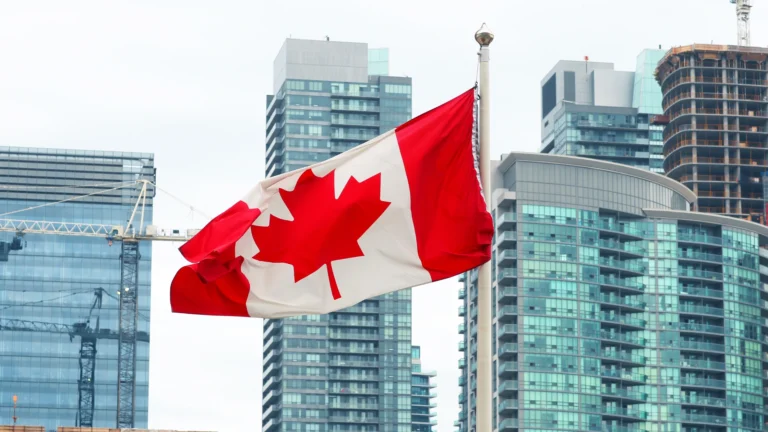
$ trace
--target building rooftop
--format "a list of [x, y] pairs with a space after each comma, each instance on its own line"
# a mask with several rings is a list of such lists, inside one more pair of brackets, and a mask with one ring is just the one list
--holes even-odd
[[614, 172], [629, 176], [633, 176], [639, 178], [659, 184], [673, 190], [681, 195], [690, 203], [695, 202], [697, 198], [696, 194], [684, 185], [663, 175], [657, 174], [650, 171], [622, 164], [601, 160], [571, 156], [536, 153], [522, 152], [515, 152], [504, 154], [498, 168], [503, 173], [517, 161], [523, 161], [558, 164], [584, 167]]
[[674, 68], [679, 61], [677, 56], [683, 54], [698, 53], [702, 55], [710, 54], [714, 54], [718, 55], [723, 54], [741, 54], [742, 60], [749, 61], [758, 61], [762, 62], [768, 60], [768, 48], [758, 47], [750, 47], [730, 45], [702, 44], [691, 44], [672, 48], [665, 54], [659, 62], [655, 72], [656, 78], [660, 83], [660, 77], [663, 77], [669, 70]]

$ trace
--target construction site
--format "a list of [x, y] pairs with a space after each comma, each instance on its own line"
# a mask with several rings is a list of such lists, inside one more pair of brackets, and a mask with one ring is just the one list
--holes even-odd
[[0, 430], [27, 431], [131, 430], [148, 426], [148, 371], [149, 367], [151, 243], [155, 241], [183, 242], [196, 231], [161, 230], [152, 224], [153, 200], [158, 189], [154, 182], [156, 172], [151, 154], [78, 151], [5, 147], [0, 151], [0, 187], [0, 324], [0, 425]]

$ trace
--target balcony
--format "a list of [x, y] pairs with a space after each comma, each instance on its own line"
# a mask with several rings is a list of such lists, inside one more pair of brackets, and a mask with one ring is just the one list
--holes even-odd
[[684, 340], [680, 340], [678, 344], [681, 350], [699, 350], [704, 351], [725, 352], [725, 345], [716, 343]]
[[460, 341], [458, 344], [458, 350], [462, 352], [464, 352], [466, 349], [466, 345], [465, 341]]
[[517, 252], [514, 250], [504, 250], [500, 251], [497, 251], [496, 256], [497, 261], [497, 265], [500, 267], [513, 266], [517, 258]]
[[610, 369], [603, 368], [601, 371], [601, 376], [608, 378], [614, 378], [619, 380], [630, 381], [634, 381], [638, 383], [646, 383], [648, 376], [637, 373], [630, 370]]
[[601, 266], [640, 274], [644, 274], [648, 270], [647, 266], [643, 265], [641, 262], [629, 260], [619, 260], [606, 257], [600, 257], [599, 262]]
[[677, 305], [679, 312], [684, 313], [690, 313], [712, 315], [720, 317], [724, 317], [724, 310], [721, 308], [709, 306], [700, 305], [684, 304], [685, 303]]
[[458, 309], [458, 315], [462, 317], [466, 315], [466, 307], [462, 305]]
[[602, 330], [598, 332], [583, 332], [583, 336], [594, 338], [626, 344], [635, 345], [639, 347], [645, 347], [646, 341], [644, 338], [630, 334]]
[[722, 362], [714, 361], [707, 359], [699, 359], [685, 358], [680, 360], [679, 364], [681, 368], [686, 369], [686, 368], [697, 369], [710, 369], [714, 370], [725, 371], [726, 367], [726, 364]]
[[601, 395], [605, 397], [612, 397], [644, 402], [648, 400], [648, 394], [642, 393], [630, 388], [619, 388], [601, 387]]
[[505, 380], [501, 382], [498, 388], [499, 395], [504, 396], [509, 396], [514, 394], [518, 389], [518, 382], [510, 380]]
[[329, 326], [340, 326], [363, 327], [378, 327], [379, 325], [378, 321], [368, 320], [345, 319], [333, 318], [329, 320]]
[[344, 340], [356, 340], [379, 341], [379, 335], [370, 333], [351, 331], [330, 331], [329, 334], [329, 339]]
[[728, 422], [725, 416], [722, 416], [693, 413], [681, 413], [681, 422], [686, 423], [703, 423], [727, 426]]
[[614, 416], [629, 417], [637, 419], [646, 419], [648, 413], [634, 409], [625, 408], [617, 406], [601, 406], [601, 413], [607, 416]]
[[602, 248], [611, 249], [629, 253], [637, 256], [638, 257], [642, 257], [648, 253], [648, 250], [646, 246], [642, 244], [644, 242], [620, 242], [615, 240], [609, 239], [599, 239], [598, 245]]
[[501, 345], [500, 345], [498, 349], [499, 357], [503, 358], [507, 358], [518, 353], [518, 344], [514, 343], [506, 343]]
[[496, 242], [497, 248], [502, 249], [513, 247], [513, 246], [517, 240], [517, 231], [503, 231], [498, 233], [497, 232]]
[[719, 254], [701, 252], [699, 251], [694, 251], [686, 250], [688, 251], [678, 250], [677, 257], [681, 260], [707, 261], [719, 263], [723, 263], [723, 256]]
[[646, 364], [646, 359], [644, 356], [636, 354], [629, 352], [622, 351], [602, 350], [599, 355], [602, 359], [609, 360], [613, 360], [625, 363], [630, 363], [641, 366]]
[[498, 376], [504, 378], [513, 377], [518, 370], [518, 363], [511, 361], [507, 361], [499, 364], [498, 369]]
[[500, 422], [498, 428], [499, 432], [511, 432], [517, 430], [518, 426], [518, 421], [517, 419], [509, 418], [510, 419], [505, 419]]
[[627, 315], [623, 315], [613, 314], [605, 312], [601, 312], [599, 315], [599, 319], [603, 321], [609, 322], [620, 323], [625, 325], [634, 327], [644, 329], [647, 324], [645, 320], [644, 320]]
[[458, 295], [458, 299], [462, 300], [466, 298], [466, 292], [465, 288], [460, 288], [459, 291]]
[[458, 360], [458, 368], [461, 369], [465, 368], [466, 364], [466, 358], [463, 357]]
[[331, 110], [334, 111], [339, 111], [362, 112], [379, 112], [379, 106], [364, 105], [348, 104], [336, 104], [332, 103]]
[[717, 245], [722, 245], [722, 238], [706, 234], [694, 233], [689, 233], [677, 232], [677, 242], [690, 242], [710, 244]]
[[678, 294], [683, 296], [704, 297], [709, 297], [721, 299], [724, 298], [724, 291], [705, 287], [683, 286], [678, 289]]
[[517, 316], [517, 306], [511, 305], [509, 306], [503, 306], [498, 309], [497, 317], [499, 321], [504, 321], [512, 319]]
[[505, 325], [499, 325], [497, 334], [499, 339], [504, 340], [508, 340], [512, 339], [517, 336], [518, 328], [516, 324], [505, 324]]
[[676, 327], [682, 332], [697, 332], [706, 333], [721, 334], [721, 335], [725, 334], [724, 327], [707, 324], [691, 323], [676, 323], [677, 325], [672, 327]]
[[503, 415], [505, 414], [509, 414], [517, 410], [519, 405], [517, 400], [512, 400], [506, 399], [508, 400], [502, 400], [498, 407], [499, 413]]
[[517, 276], [517, 268], [499, 268], [497, 275], [497, 283], [500, 285], [508, 285], [513, 284]]
[[355, 374], [335, 372], [328, 373], [328, 378], [331, 380], [354, 381], [376, 381], [380, 378], [378, 374]]
[[723, 275], [722, 273], [706, 270], [679, 267], [677, 276], [680, 278], [692, 278], [712, 280], [719, 281], [723, 281]]
[[330, 359], [329, 362], [329, 366], [336, 367], [373, 367], [371, 368], [379, 367], [379, 361], [364, 361], [346, 360]]
[[498, 301], [504, 303], [515, 300], [518, 295], [518, 291], [516, 287], [500, 286], [498, 289]]
[[680, 380], [680, 384], [686, 386], [691, 386], [710, 387], [722, 389], [726, 388], [726, 381], [710, 378], [705, 378], [686, 376], [682, 376]]
[[496, 226], [499, 231], [503, 231], [508, 229], [512, 227], [516, 222], [516, 214], [513, 212], [504, 212], [500, 213], [497, 213]]
[[461, 334], [465, 334], [466, 330], [466, 324], [464, 323], [460, 323], [458, 326], [458, 333]]
[[611, 277], [600, 275], [599, 280], [599, 284], [609, 285], [636, 290], [641, 292], [645, 290], [645, 284], [635, 281], [631, 279], [627, 279], [615, 277]]
[[374, 416], [328, 416], [328, 423], [369, 423], [374, 424], [379, 422], [379, 418]]

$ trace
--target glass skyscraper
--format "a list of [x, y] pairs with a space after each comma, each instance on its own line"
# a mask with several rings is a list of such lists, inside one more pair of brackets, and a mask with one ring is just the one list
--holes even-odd
[[570, 155], [611, 161], [662, 173], [662, 127], [650, 124], [654, 115], [662, 113], [660, 88], [654, 77], [656, 64], [665, 51], [647, 49], [638, 54], [635, 72], [614, 71], [612, 63], [565, 61], [558, 62], [542, 81], [542, 153]]
[[[421, 428], [423, 418], [412, 415], [414, 411], [422, 412], [423, 406], [414, 399], [421, 396], [422, 386], [411, 384], [422, 375], [414, 375], [411, 338], [411, 291], [405, 290], [378, 297], [332, 314], [295, 317], [277, 320], [264, 320], [263, 388], [263, 432], [308, 432], [411, 432], [416, 425], [415, 416]], [[272, 176], [305, 167], [343, 152], [398, 126], [411, 118], [411, 78], [388, 76], [388, 51], [379, 48], [369, 53], [366, 43], [357, 43], [287, 39], [274, 62], [274, 95], [267, 95], [266, 132], [266, 175]]]
[[[757, 224], [723, 216], [689, 212], [696, 196], [684, 186], [661, 175], [613, 163], [566, 156], [512, 153], [494, 164], [492, 210], [496, 227], [493, 260], [492, 294], [493, 308], [493, 431], [707, 432], [766, 431], [768, 372], [768, 228]], [[460, 334], [461, 408], [456, 425], [459, 431], [475, 431], [476, 379], [477, 272], [463, 276]]]
[[[13, 394], [18, 396], [18, 424], [43, 426], [48, 430], [55, 430], [57, 426], [73, 426], [79, 421], [79, 389], [90, 384], [81, 379], [80, 355], [81, 339], [67, 332], [79, 324], [87, 324], [87, 328], [103, 332], [118, 330], [118, 293], [121, 279], [120, 244], [111, 245], [104, 239], [61, 235], [0, 233], [0, 424], [11, 424]], [[143, 179], [156, 181], [153, 154], [32, 148], [0, 147], [0, 220], [6, 219], [114, 225], [126, 225], [139, 191], [134, 186], [93, 194]], [[93, 425], [97, 427], [115, 427], [117, 400], [117, 339], [97, 339], [94, 381], [94, 408]], [[137, 348], [135, 426], [147, 428], [149, 351], [148, 342], [139, 342]], [[151, 256], [151, 244], [143, 243], [140, 247], [138, 331], [149, 333]], [[151, 187], [146, 203], [145, 223], [151, 223], [154, 191]], [[66, 199], [74, 199], [65, 203], [46, 205]]]

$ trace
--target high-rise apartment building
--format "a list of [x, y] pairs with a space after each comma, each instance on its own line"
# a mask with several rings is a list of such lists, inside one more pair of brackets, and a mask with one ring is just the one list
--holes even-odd
[[768, 169], [768, 48], [697, 44], [674, 48], [666, 53], [657, 68], [657, 77], [663, 91], [664, 122], [664, 168], [666, 175], [685, 184], [698, 195], [695, 208], [699, 212], [718, 213], [765, 223], [766, 196], [763, 191], [762, 176]]
[[[413, 372], [411, 332], [411, 291], [403, 290], [371, 299], [335, 313], [264, 321], [263, 391], [263, 432], [310, 432], [405, 432], [431, 430], [431, 424], [424, 424], [422, 397], [430, 398], [421, 384], [423, 374]], [[306, 167], [352, 148], [397, 126], [411, 118], [411, 78], [388, 76], [388, 51], [384, 49], [371, 50], [363, 43], [287, 39], [274, 62], [274, 95], [267, 96], [266, 175], [271, 176]]]
[[305, 167], [336, 155], [398, 126], [411, 118], [411, 78], [388, 76], [389, 53], [387, 49], [369, 49], [365, 43], [357, 43], [287, 39], [274, 62], [274, 94], [267, 96], [266, 131], [266, 167], [267, 177]]
[[437, 373], [430, 371], [424, 371], [421, 367], [421, 361], [420, 354], [422, 349], [418, 346], [412, 346], [412, 432], [433, 432], [433, 426], [437, 424], [434, 418], [437, 414], [434, 409], [437, 405], [432, 401], [437, 397], [436, 393], [432, 391], [436, 386], [434, 379]]
[[[0, 424], [12, 424], [13, 396], [18, 396], [18, 425], [43, 425], [47, 431], [74, 424], [82, 417], [78, 407], [89, 402], [82, 399], [89, 387], [93, 390], [93, 425], [99, 427], [115, 427], [118, 390], [118, 342], [113, 338], [95, 338], [95, 345], [85, 344], [74, 330], [89, 329], [102, 335], [118, 331], [118, 293], [121, 287], [120, 244], [111, 245], [101, 238], [36, 234], [26, 234], [19, 238], [13, 233], [0, 233]], [[0, 147], [0, 219], [96, 224], [111, 226], [126, 225], [140, 190], [130, 187], [112, 189], [142, 179], [155, 181], [156, 172], [153, 154], [119, 152], [7, 147]], [[149, 344], [144, 340], [137, 343], [136, 363], [135, 426], [146, 428], [148, 419]], [[139, 304], [138, 331], [145, 335], [149, 332], [151, 262], [151, 244], [144, 243], [139, 246]], [[151, 186], [146, 202], [145, 223], [151, 223], [154, 192]], [[94, 381], [81, 359], [93, 353], [95, 348]]]
[[[718, 432], [767, 430], [768, 378], [768, 227], [720, 215], [689, 212], [697, 197], [684, 186], [664, 176], [615, 163], [568, 156], [514, 153], [493, 164], [491, 205], [496, 227], [493, 260], [492, 294], [493, 328], [493, 430], [501, 432], [553, 431], [638, 432], [643, 431]], [[477, 273], [466, 273], [462, 290], [460, 359], [461, 409], [457, 423], [458, 431], [476, 431]]]
[[662, 127], [650, 124], [650, 118], [661, 113], [661, 91], [653, 76], [657, 62], [665, 51], [648, 49], [638, 55], [635, 71], [616, 71], [612, 63], [585, 61], [559, 61], [542, 81], [542, 140], [540, 152], [544, 153], [579, 156], [611, 161], [662, 173]]

